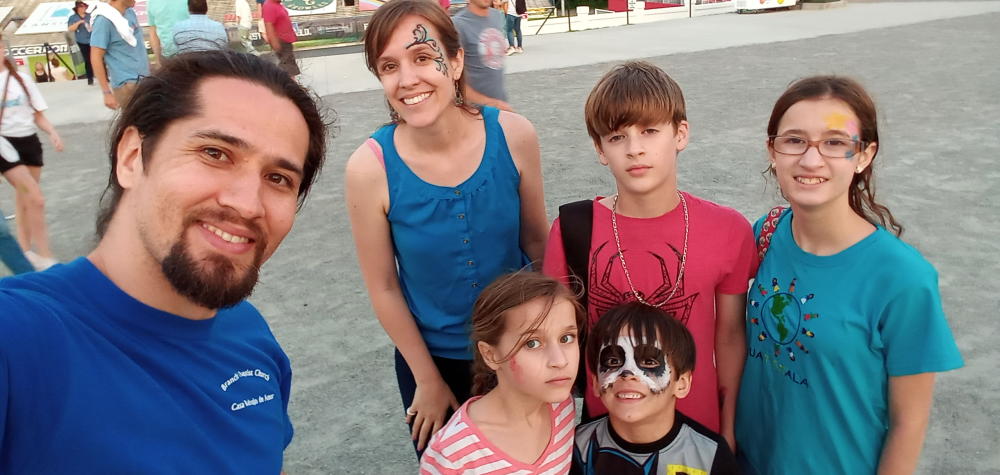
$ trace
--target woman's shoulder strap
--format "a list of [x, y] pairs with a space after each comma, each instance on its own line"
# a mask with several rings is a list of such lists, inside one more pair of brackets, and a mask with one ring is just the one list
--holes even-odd
[[499, 110], [491, 106], [482, 106], [480, 110], [483, 120], [490, 124], [494, 124], [499, 125]]
[[370, 137], [366, 140], [366, 144], [370, 149], [376, 157], [383, 169], [385, 171], [385, 161], [383, 153], [380, 145], [375, 139]]
[[366, 141], [366, 143], [378, 160], [384, 169], [387, 169], [387, 161], [392, 161], [396, 154], [394, 142], [394, 135], [397, 125], [391, 123], [382, 126], [373, 133]]

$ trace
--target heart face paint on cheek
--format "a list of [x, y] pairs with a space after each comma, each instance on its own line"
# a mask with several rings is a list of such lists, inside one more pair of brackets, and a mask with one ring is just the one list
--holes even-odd
[[651, 344], [643, 342], [636, 346], [630, 336], [619, 336], [616, 342], [602, 347], [599, 356], [598, 377], [602, 392], [607, 391], [618, 379], [631, 376], [638, 379], [648, 386], [653, 394], [657, 394], [668, 388], [671, 378], [671, 370], [665, 356], [658, 342]]
[[509, 361], [509, 367], [511, 374], [515, 381], [520, 382], [522, 381], [521, 369], [517, 362], [516, 354]]

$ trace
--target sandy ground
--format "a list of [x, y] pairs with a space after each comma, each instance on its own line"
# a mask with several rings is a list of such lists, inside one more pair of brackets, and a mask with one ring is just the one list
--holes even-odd
[[[881, 199], [906, 226], [905, 238], [937, 266], [945, 308], [967, 366], [939, 377], [920, 473], [997, 473], [1000, 469], [1000, 380], [997, 373], [1000, 254], [1000, 173], [995, 164], [1000, 155], [1000, 105], [997, 13], [813, 38], [650, 58], [670, 73], [685, 90], [693, 141], [680, 160], [680, 188], [737, 209], [753, 221], [779, 201], [775, 187], [760, 176], [765, 164], [763, 137], [770, 106], [790, 80], [810, 74], [833, 73], [855, 76], [868, 86], [879, 104], [882, 147], [875, 166]], [[297, 436], [285, 454], [287, 473], [413, 473], [416, 464], [401, 421], [402, 413], [392, 368], [392, 346], [372, 314], [358, 271], [342, 197], [342, 172], [347, 155], [387, 118], [380, 90], [326, 96], [324, 101], [339, 115], [339, 130], [331, 145], [326, 167], [289, 237], [265, 268], [253, 302], [262, 310], [291, 360], [295, 376], [290, 410]], [[539, 133], [550, 217], [560, 203], [612, 192], [613, 179], [597, 162], [582, 122], [583, 100], [595, 82], [613, 63], [513, 73], [507, 77], [513, 105], [534, 123]], [[65, 260], [87, 252], [92, 246], [94, 206], [107, 178], [105, 122], [60, 126], [68, 151], [57, 155], [47, 147], [44, 183], [54, 250]], [[1, 187], [0, 206], [9, 213], [13, 207], [8, 187]], [[801, 451], [823, 450], [804, 441]]]

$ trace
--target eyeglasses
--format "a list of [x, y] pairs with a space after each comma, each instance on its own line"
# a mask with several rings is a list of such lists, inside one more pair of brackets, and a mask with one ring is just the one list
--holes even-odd
[[843, 158], [850, 159], [857, 153], [864, 142], [856, 140], [843, 138], [831, 138], [820, 140], [809, 140], [801, 137], [788, 135], [776, 135], [774, 136], [769, 136], [769, 142], [771, 146], [776, 152], [787, 155], [802, 155], [806, 153], [810, 147], [815, 146], [820, 154], [827, 158]]

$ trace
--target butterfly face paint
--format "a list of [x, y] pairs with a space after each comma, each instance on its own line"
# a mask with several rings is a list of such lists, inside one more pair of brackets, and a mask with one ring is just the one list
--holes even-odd
[[419, 24], [413, 29], [413, 42], [406, 45], [406, 50], [415, 46], [422, 45], [427, 45], [436, 56], [432, 58], [435, 63], [437, 71], [442, 73], [446, 77], [448, 77], [448, 65], [445, 59], [445, 56], [436, 39], [430, 36], [426, 26]]
[[671, 370], [666, 360], [666, 356], [660, 347], [659, 342], [650, 343], [642, 342], [636, 345], [628, 335], [620, 335], [616, 342], [605, 345], [601, 349], [599, 355], [598, 377], [602, 392], [607, 391], [618, 379], [633, 376], [648, 386], [653, 394], [657, 394], [668, 388], [671, 378]]

